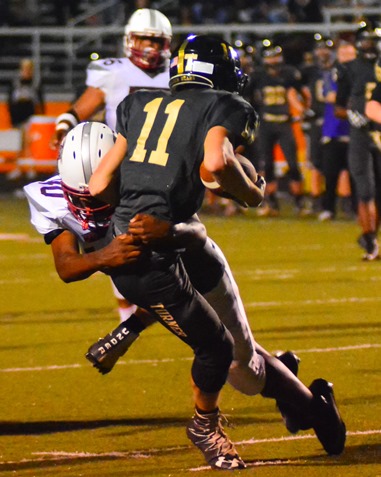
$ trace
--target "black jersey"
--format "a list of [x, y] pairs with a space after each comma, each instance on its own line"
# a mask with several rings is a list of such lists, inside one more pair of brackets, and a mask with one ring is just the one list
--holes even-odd
[[209, 129], [215, 126], [223, 126], [230, 132], [229, 136], [234, 146], [244, 143], [254, 137], [257, 120], [256, 113], [250, 104], [236, 94], [208, 89], [191, 88], [173, 93], [165, 91], [139, 91], [128, 96], [119, 104], [117, 111], [117, 132], [122, 134], [127, 140], [128, 152], [120, 167], [120, 203], [114, 214], [114, 222], [118, 230], [126, 231], [130, 219], [137, 213], [148, 213], [176, 223], [188, 220], [201, 206], [204, 194], [204, 188], [199, 177], [199, 169], [204, 156], [204, 141]]
[[298, 90], [301, 88], [301, 74], [297, 68], [287, 65], [283, 65], [280, 72], [277, 76], [270, 75], [264, 67], [258, 68], [252, 75], [245, 91], [245, 95], [258, 109], [261, 119], [278, 122], [283, 122], [290, 119], [290, 111], [287, 96], [287, 90], [292, 87]]
[[381, 103], [381, 83], [379, 82], [378, 82], [372, 93], [371, 99], [380, 103]]
[[308, 87], [308, 88], [311, 93], [311, 108], [315, 114], [315, 119], [321, 118], [324, 116], [325, 106], [325, 101], [323, 88], [324, 82], [324, 76], [326, 73], [323, 69], [316, 65], [312, 65], [301, 70], [302, 80], [302, 84]]
[[336, 104], [347, 109], [357, 111], [364, 115], [365, 103], [366, 101], [370, 100], [373, 90], [376, 85], [376, 81], [374, 64], [361, 58], [357, 58], [349, 62], [339, 65], [337, 69], [337, 81], [338, 87], [336, 99]]

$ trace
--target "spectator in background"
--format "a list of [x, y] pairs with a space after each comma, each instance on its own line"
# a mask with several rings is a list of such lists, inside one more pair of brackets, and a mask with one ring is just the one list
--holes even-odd
[[10, 22], [9, 19], [10, 21], [9, 3], [8, 0], [0, 0], [0, 26], [8, 26]]
[[81, 12], [80, 3], [78, 0], [68, 0], [64, 1], [60, 0], [54, 0], [54, 9], [56, 20], [57, 25], [62, 26], [67, 24], [71, 20], [78, 16]]
[[20, 64], [18, 74], [10, 85], [8, 96], [8, 105], [12, 127], [17, 128], [24, 126], [33, 114], [42, 114], [44, 111], [44, 103], [41, 84], [36, 84], [34, 73], [34, 64], [31, 59], [25, 58], [20, 61]]
[[322, 23], [324, 20], [321, 8], [320, 0], [287, 0], [287, 8], [289, 13], [290, 23]]

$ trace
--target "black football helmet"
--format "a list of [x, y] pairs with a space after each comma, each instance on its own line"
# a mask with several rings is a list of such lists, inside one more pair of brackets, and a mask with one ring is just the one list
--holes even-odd
[[321, 34], [317, 33], [314, 36], [314, 41], [313, 50], [314, 56], [316, 61], [319, 66], [326, 69], [332, 66], [335, 56], [335, 52], [334, 43], [332, 39], [327, 37], [323, 37]]
[[239, 56], [238, 54], [230, 44], [216, 37], [205, 35], [190, 35], [172, 54], [170, 64], [170, 80], [169, 85], [172, 91], [187, 85], [199, 85], [220, 90], [224, 90], [241, 94], [247, 82], [247, 75], [242, 71]]
[[269, 43], [265, 43], [261, 51], [261, 54], [263, 62], [266, 63], [266, 59], [270, 58], [279, 57], [283, 59], [283, 50], [281, 46], [276, 44]]
[[325, 49], [331, 50], [334, 49], [334, 41], [329, 37], [325, 37], [320, 34], [321, 33], [316, 33], [314, 36], [314, 41], [313, 48], [314, 50]]
[[357, 50], [357, 55], [370, 62], [374, 62], [378, 56], [379, 50], [380, 35], [378, 33], [380, 28], [374, 28], [370, 23], [366, 23], [358, 29], [356, 33], [355, 42], [355, 46]]
[[283, 50], [281, 46], [270, 42], [267, 40], [263, 40], [263, 47], [261, 53], [262, 62], [267, 72], [271, 75], [279, 75], [284, 64]]

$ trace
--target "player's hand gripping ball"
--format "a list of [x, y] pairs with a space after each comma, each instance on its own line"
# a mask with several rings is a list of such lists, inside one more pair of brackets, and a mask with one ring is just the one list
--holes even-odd
[[[223, 190], [219, 183], [215, 180], [212, 174], [206, 168], [203, 161], [200, 167], [200, 177], [203, 184], [206, 188], [218, 196], [235, 200], [235, 198], [230, 194]], [[246, 158], [236, 152], [235, 157], [240, 163], [244, 171], [249, 178], [255, 183], [258, 177], [256, 170], [252, 163]]]

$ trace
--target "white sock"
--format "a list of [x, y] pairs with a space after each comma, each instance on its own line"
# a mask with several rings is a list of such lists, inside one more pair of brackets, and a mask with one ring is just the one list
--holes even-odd
[[119, 307], [118, 310], [120, 318], [120, 322], [124, 322], [125, 321], [137, 310], [137, 306], [135, 305], [131, 305], [128, 307]]

